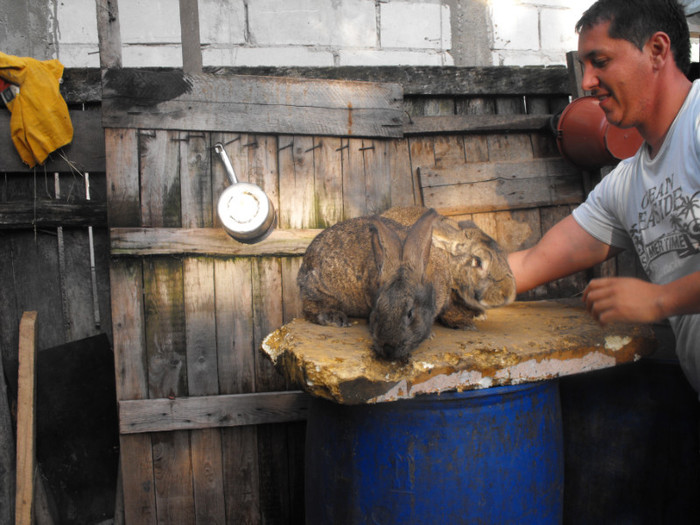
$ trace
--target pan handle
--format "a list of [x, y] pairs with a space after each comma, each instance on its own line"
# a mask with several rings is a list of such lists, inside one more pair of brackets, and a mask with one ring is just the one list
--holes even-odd
[[238, 180], [236, 176], [229, 158], [224, 149], [223, 144], [217, 143], [214, 147], [214, 151], [219, 155], [225, 167], [228, 176], [232, 184], [237, 184]]

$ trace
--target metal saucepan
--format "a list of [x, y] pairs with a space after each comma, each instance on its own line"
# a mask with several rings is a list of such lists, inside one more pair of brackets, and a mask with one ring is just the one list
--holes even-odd
[[224, 190], [219, 198], [217, 206], [217, 212], [225, 230], [232, 237], [240, 242], [253, 243], [260, 241], [274, 229], [276, 216], [274, 207], [270, 199], [260, 187], [254, 184], [238, 181], [230, 161], [221, 143], [217, 143], [214, 147], [214, 151], [219, 155], [226, 169], [231, 185]]

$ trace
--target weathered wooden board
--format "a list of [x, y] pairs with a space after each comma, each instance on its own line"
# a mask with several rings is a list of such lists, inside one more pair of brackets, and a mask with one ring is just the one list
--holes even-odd
[[371, 337], [365, 320], [359, 320], [351, 326], [342, 328], [316, 325], [299, 319], [285, 325], [268, 336], [263, 343], [262, 350], [288, 377], [293, 378], [310, 394], [345, 404], [355, 404], [383, 402], [454, 390], [466, 390], [544, 380], [613, 366], [634, 361], [653, 352], [656, 343], [651, 327], [640, 325], [610, 325], [602, 327], [588, 315], [580, 300], [563, 302], [551, 301], [521, 302], [488, 311], [486, 319], [476, 321], [476, 330], [454, 330], [435, 324], [432, 336], [413, 351], [407, 363], [378, 360], [371, 351]]
[[23, 314], [19, 327], [19, 369], [17, 415], [16, 493], [15, 508], [15, 524], [20, 525], [32, 525], [34, 519], [36, 455], [36, 376], [37, 338], [36, 331], [37, 311], [28, 311]]
[[[506, 95], [542, 96], [551, 99], [555, 97], [567, 97], [572, 94], [567, 67], [531, 67], [509, 66], [486, 67], [400, 66], [334, 66], [328, 67], [207, 67], [203, 71], [221, 76], [236, 75], [271, 76], [299, 78], [397, 83], [401, 85], [405, 96], [426, 98], [436, 96], [464, 97]], [[101, 98], [101, 76], [99, 68], [65, 68], [61, 91], [68, 104], [100, 103]], [[114, 2], [101, 1], [109, 6], [102, 13], [108, 18], [110, 8], [114, 10]], [[105, 20], [105, 26], [109, 26], [118, 25], [118, 20]], [[120, 67], [115, 62], [106, 67]], [[557, 113], [552, 107], [547, 113]]]
[[551, 115], [444, 115], [442, 116], [410, 116], [404, 121], [403, 130], [404, 135], [424, 135], [442, 133], [477, 133], [523, 131], [539, 131], [545, 129], [550, 119]]
[[402, 85], [405, 94], [425, 96], [438, 95], [461, 96], [466, 94], [473, 95], [539, 95], [569, 94], [568, 73], [565, 67], [506, 67], [502, 66], [482, 67], [406, 66], [402, 67], [386, 66], [342, 66], [340, 67], [239, 67], [229, 68], [217, 67], [212, 70], [221, 75], [238, 75], [275, 76], [332, 80], [343, 79], [366, 81], [398, 83]]
[[[425, 205], [448, 215], [454, 215], [467, 212], [483, 212], [503, 210], [511, 210], [580, 203], [583, 197], [583, 191], [580, 180], [566, 175], [547, 175], [529, 178], [505, 178], [501, 177], [489, 178], [480, 181], [441, 185], [428, 185], [423, 183], [423, 177], [421, 177], [421, 189]], [[524, 171], [530, 171], [525, 167]]]
[[[554, 159], [537, 158], [550, 150], [534, 138], [543, 132], [434, 135], [393, 139], [289, 133], [265, 134], [195, 129], [188, 119], [186, 129], [106, 128], [111, 263], [113, 284], [114, 332], [122, 437], [126, 514], [136, 522], [206, 520], [207, 516], [228, 522], [293, 522], [301, 516], [304, 435], [303, 420], [303, 397], [296, 409], [265, 408], [268, 398], [293, 396], [300, 378], [284, 377], [258, 349], [266, 336], [302, 313], [295, 278], [305, 247], [321, 229], [346, 218], [382, 211], [392, 205], [421, 203], [421, 187], [417, 167], [433, 170], [443, 186], [460, 183], [460, 170], [472, 169], [474, 184], [498, 171], [503, 178], [520, 179], [514, 164], [531, 163], [533, 178]], [[222, 142], [239, 179], [259, 184], [276, 204], [278, 227], [260, 243], [242, 244], [225, 234], [214, 212], [218, 196], [229, 183], [221, 163], [211, 148]], [[515, 247], [542, 235], [538, 209], [479, 212], [462, 209]], [[522, 97], [485, 98], [482, 105], [463, 106], [461, 110], [523, 111]], [[458, 110], [454, 102], [426, 101], [417, 111], [440, 118]]]
[[[72, 143], [51, 154], [42, 166], [35, 168], [39, 170], [69, 172], [72, 168], [65, 158], [81, 171], [96, 172], [104, 172], [105, 154], [104, 131], [101, 124], [100, 113], [97, 109], [89, 108], [83, 111], [72, 109], [69, 112], [74, 131]], [[0, 113], [0, 130], [4, 130], [0, 137], [0, 172], [25, 172], [29, 174], [34, 173], [20, 158], [11, 139], [10, 128], [10, 120], [11, 114], [3, 109]]]
[[71, 203], [43, 200], [23, 201], [0, 202], [0, 228], [64, 227], [89, 226], [104, 227], [107, 223], [106, 207], [104, 203]]
[[403, 120], [402, 91], [400, 85], [372, 83], [244, 76], [219, 77], [212, 75], [189, 75], [176, 71], [167, 72], [126, 69], [114, 69], [105, 71], [103, 79], [103, 123], [104, 127], [121, 128], [176, 129], [222, 131], [235, 130], [245, 132], [336, 135], [347, 136], [401, 137]]
[[305, 420], [308, 407], [308, 395], [302, 392], [286, 391], [285, 392], [203, 396], [168, 399], [128, 400], [119, 402], [120, 416], [120, 433], [126, 434], [180, 430], [206, 429], [287, 422]]

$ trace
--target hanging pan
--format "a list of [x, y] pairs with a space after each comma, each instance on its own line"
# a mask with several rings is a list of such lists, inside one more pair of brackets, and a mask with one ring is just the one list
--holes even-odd
[[230, 161], [221, 143], [217, 143], [214, 147], [214, 151], [219, 155], [223, 163], [231, 183], [222, 193], [217, 204], [217, 213], [226, 232], [237, 241], [247, 243], [254, 243], [263, 239], [274, 229], [276, 216], [274, 207], [270, 199], [260, 187], [254, 184], [238, 181]]

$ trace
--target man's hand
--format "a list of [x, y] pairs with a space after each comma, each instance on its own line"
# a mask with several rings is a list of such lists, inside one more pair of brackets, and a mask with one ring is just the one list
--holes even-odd
[[601, 278], [592, 280], [583, 292], [583, 300], [588, 311], [594, 319], [603, 325], [614, 322], [653, 323], [666, 317], [660, 302], [661, 292], [661, 286], [637, 278]]

